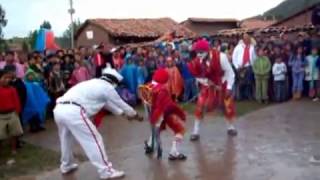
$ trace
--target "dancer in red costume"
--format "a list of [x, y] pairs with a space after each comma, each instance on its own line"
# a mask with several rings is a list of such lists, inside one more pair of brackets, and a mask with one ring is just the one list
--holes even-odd
[[196, 110], [195, 115], [196, 118], [194, 124], [194, 128], [191, 137], [191, 141], [197, 141], [200, 137], [199, 133], [201, 121], [204, 119], [204, 115], [207, 111], [211, 111], [219, 107], [223, 108], [226, 121], [228, 125], [228, 131], [227, 131], [230, 136], [236, 136], [237, 132], [234, 126], [235, 112], [235, 105], [232, 96], [232, 88], [234, 83], [235, 75], [230, 63], [229, 62], [226, 54], [215, 49], [210, 49], [209, 42], [203, 39], [201, 39], [193, 44], [193, 50], [197, 53], [197, 57], [193, 61], [188, 64], [191, 72], [196, 78], [199, 84], [200, 90], [198, 97]]
[[160, 132], [166, 129], [167, 125], [174, 133], [174, 138], [172, 143], [172, 147], [169, 156], [169, 160], [185, 160], [187, 157], [179, 151], [179, 146], [182, 142], [185, 131], [185, 122], [186, 118], [185, 114], [181, 108], [173, 101], [169, 92], [166, 85], [168, 81], [169, 77], [168, 72], [164, 69], [159, 69], [154, 73], [153, 78], [151, 83], [147, 85], [150, 90], [150, 95], [149, 99], [150, 109], [149, 119], [153, 130], [152, 135], [149, 140], [145, 144], [146, 154], [152, 154], [154, 150], [153, 144], [153, 139], [155, 138], [158, 150], [158, 158], [162, 158], [162, 150], [161, 145]]

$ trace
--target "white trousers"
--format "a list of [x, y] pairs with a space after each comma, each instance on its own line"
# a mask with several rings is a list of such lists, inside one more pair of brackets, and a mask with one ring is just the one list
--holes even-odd
[[105, 150], [103, 140], [100, 134], [96, 128], [86, 115], [85, 110], [75, 105], [69, 104], [57, 104], [54, 110], [54, 118], [56, 123], [58, 127], [59, 135], [61, 146], [61, 168], [66, 168], [72, 164], [74, 160], [73, 153], [73, 137], [79, 142], [81, 146], [84, 150], [87, 156], [91, 162], [98, 170], [99, 176], [104, 176], [112, 172], [112, 164], [108, 160]]

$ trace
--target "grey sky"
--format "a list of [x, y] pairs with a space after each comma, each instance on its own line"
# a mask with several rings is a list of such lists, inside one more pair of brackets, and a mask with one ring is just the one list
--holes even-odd
[[[89, 18], [145, 18], [170, 17], [179, 22], [191, 17], [224, 18], [235, 18], [240, 20], [244, 18], [260, 14], [278, 4], [284, 0], [112, 0], [73, 0], [76, 11], [75, 18], [83, 21]], [[49, 20], [56, 35], [61, 35], [68, 25], [71, 20], [67, 11], [69, 7], [69, 0], [0, 0], [0, 3], [6, 11], [6, 16], [8, 20], [8, 24], [3, 31], [6, 38], [17, 36], [26, 36], [32, 30], [37, 29], [44, 20]]]

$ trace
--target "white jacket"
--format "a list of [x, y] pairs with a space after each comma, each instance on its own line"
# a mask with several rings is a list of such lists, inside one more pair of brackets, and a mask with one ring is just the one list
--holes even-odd
[[[238, 69], [243, 65], [243, 57], [244, 53], [245, 45], [243, 41], [244, 40], [240, 40], [238, 44], [235, 48], [233, 52], [232, 58], [232, 62], [237, 70]], [[245, 64], [244, 68], [250, 66], [250, 64], [253, 64], [253, 63], [256, 58], [255, 48], [253, 44], [251, 44], [250, 47], [250, 63]]]
[[286, 64], [282, 62], [283, 63], [276, 63], [273, 65], [272, 72], [274, 77], [274, 81], [284, 81], [286, 78], [287, 69]]
[[230, 90], [232, 89], [235, 81], [235, 74], [233, 70], [229, 60], [226, 54], [224, 53], [220, 53], [220, 61], [221, 67], [224, 73], [223, 77], [222, 78], [222, 83], [227, 82], [227, 89]]
[[[220, 55], [220, 60], [221, 68], [224, 74], [221, 81], [223, 83], [227, 82], [227, 89], [230, 90], [231, 90], [234, 84], [235, 80], [235, 74], [230, 63], [226, 54], [221, 52]], [[210, 82], [208, 78], [196, 78], [197, 82], [205, 86], [209, 86], [210, 84]]]
[[135, 110], [125, 102], [121, 98], [118, 94], [114, 87], [108, 82], [104, 80], [100, 79], [93, 79], [86, 81], [82, 82], [76, 85], [70, 89], [61, 97], [57, 99], [57, 103], [62, 102], [71, 101], [80, 104], [85, 110], [88, 117], [92, 117], [98, 113], [102, 108], [106, 109], [117, 115], [124, 114], [128, 116], [133, 116], [137, 114]]

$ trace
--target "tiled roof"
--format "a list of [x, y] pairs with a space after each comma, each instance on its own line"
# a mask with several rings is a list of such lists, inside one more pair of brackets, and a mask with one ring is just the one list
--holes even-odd
[[240, 25], [241, 28], [246, 28], [250, 29], [259, 28], [265, 28], [272, 25], [273, 24], [277, 22], [273, 20], [264, 20], [253, 18], [249, 19], [247, 19], [242, 21]]
[[[187, 37], [195, 35], [192, 31], [180, 25], [172, 19], [168, 18], [159, 18], [157, 19], [91, 19], [87, 20], [84, 26], [89, 23], [96, 25], [102, 28], [109, 33], [112, 37], [137, 37], [158, 38], [166, 33], [175, 31], [177, 36], [182, 37]], [[77, 34], [79, 34], [80, 29]]]
[[220, 19], [216, 18], [198, 18], [192, 17], [187, 19], [192, 22], [207, 23], [220, 23], [229, 22], [233, 23], [232, 22], [236, 23], [239, 22], [237, 19], [233, 19], [223, 18]]
[[315, 29], [315, 28], [313, 25], [309, 24], [307, 25], [291, 27], [274, 27], [272, 26], [264, 28], [256, 28], [252, 29], [244, 28], [231, 29], [223, 30], [220, 31], [215, 35], [220, 36], [227, 36], [240, 35], [246, 33], [266, 33], [264, 34], [273, 33], [287, 33], [294, 32], [309, 31]]

